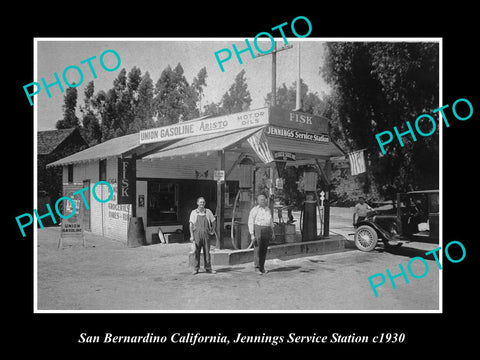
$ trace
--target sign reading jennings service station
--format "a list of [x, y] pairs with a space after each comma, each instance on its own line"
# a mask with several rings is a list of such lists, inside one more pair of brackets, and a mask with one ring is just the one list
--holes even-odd
[[296, 130], [296, 129], [285, 128], [273, 126], [268, 126], [265, 131], [266, 136], [271, 136], [283, 138], [292, 139], [310, 142], [317, 143], [325, 143], [330, 141], [329, 135], [325, 134], [317, 134], [305, 131]]
[[267, 107], [249, 111], [198, 120], [194, 120], [175, 124], [158, 128], [144, 130], [140, 131], [140, 144], [144, 144], [177, 139], [188, 137], [220, 132], [231, 130], [239, 130], [268, 124], [269, 114], [269, 110]]

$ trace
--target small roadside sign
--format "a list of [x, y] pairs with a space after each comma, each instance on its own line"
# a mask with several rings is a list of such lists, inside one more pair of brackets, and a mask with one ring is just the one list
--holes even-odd
[[[83, 184], [70, 184], [64, 185], [63, 194], [65, 199], [63, 201], [64, 215], [68, 217], [61, 220], [60, 235], [57, 247], [60, 248], [62, 245], [62, 239], [67, 238], [81, 238], [83, 243], [83, 247], [85, 247], [85, 241], [83, 223], [84, 207], [81, 201], [81, 195], [78, 190], [82, 190]], [[66, 198], [72, 199], [70, 201]]]
[[214, 170], [214, 180], [218, 182], [222, 182], [225, 181], [225, 170]]

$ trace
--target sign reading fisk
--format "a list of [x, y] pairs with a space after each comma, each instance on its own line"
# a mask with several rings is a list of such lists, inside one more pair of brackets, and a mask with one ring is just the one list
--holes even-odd
[[117, 204], [132, 204], [134, 200], [134, 194], [133, 188], [135, 179], [136, 167], [136, 163], [135, 159], [131, 158], [118, 158], [118, 183]]

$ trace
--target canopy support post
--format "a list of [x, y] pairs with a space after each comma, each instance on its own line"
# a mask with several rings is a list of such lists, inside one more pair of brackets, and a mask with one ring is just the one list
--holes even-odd
[[[217, 196], [216, 219], [216, 232], [217, 234], [216, 249], [224, 249], [224, 242], [223, 235], [224, 225], [225, 203], [225, 181], [217, 181]], [[218, 153], [218, 158], [217, 169], [225, 171], [225, 152], [221, 149]]]

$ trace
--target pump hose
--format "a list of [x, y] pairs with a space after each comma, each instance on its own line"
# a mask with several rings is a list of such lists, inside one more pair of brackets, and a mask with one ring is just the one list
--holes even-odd
[[303, 234], [303, 209], [304, 211], [305, 202], [302, 203], [302, 204], [300, 216], [299, 222], [300, 220], [300, 229], [302, 236]]
[[236, 206], [240, 194], [240, 190], [239, 190], [236, 195], [232, 211], [231, 230], [231, 242], [234, 249], [236, 250], [238, 249], [235, 243], [234, 238], [234, 229]]

